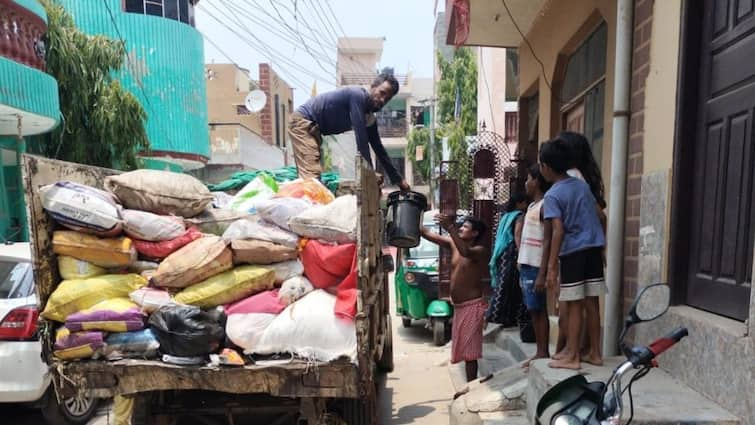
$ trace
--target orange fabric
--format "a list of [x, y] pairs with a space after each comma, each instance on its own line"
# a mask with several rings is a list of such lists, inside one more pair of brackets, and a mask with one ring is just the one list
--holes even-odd
[[331, 245], [325, 244], [315, 240], [311, 240], [306, 245], [300, 254], [300, 258], [304, 267], [304, 274], [312, 283], [315, 288], [319, 289], [323, 289], [339, 285], [349, 274], [352, 268], [353, 258], [356, 251], [356, 244]]

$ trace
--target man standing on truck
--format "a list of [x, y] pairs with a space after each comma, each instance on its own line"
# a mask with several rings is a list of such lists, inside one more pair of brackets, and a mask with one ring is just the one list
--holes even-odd
[[292, 139], [295, 160], [299, 176], [303, 178], [313, 177], [319, 179], [322, 172], [321, 153], [322, 136], [338, 134], [354, 129], [358, 151], [367, 162], [372, 165], [370, 146], [374, 150], [378, 160], [392, 183], [398, 185], [401, 190], [409, 191], [410, 187], [392, 164], [379, 136], [375, 113], [388, 103], [399, 90], [399, 84], [390, 69], [386, 69], [374, 79], [369, 91], [360, 87], [345, 87], [313, 97], [300, 107], [291, 115], [288, 125], [288, 132]]
[[468, 382], [477, 379], [478, 367], [477, 360], [482, 357], [482, 345], [484, 316], [487, 306], [483, 298], [484, 279], [486, 275], [490, 254], [489, 250], [481, 241], [486, 231], [486, 224], [475, 217], [467, 216], [458, 231], [452, 218], [442, 214], [435, 217], [450, 236], [442, 236], [422, 226], [421, 233], [424, 238], [434, 243], [450, 248], [452, 253], [452, 266], [450, 279], [451, 289], [451, 297], [454, 307], [454, 314], [452, 332], [452, 346], [451, 363], [464, 361]]

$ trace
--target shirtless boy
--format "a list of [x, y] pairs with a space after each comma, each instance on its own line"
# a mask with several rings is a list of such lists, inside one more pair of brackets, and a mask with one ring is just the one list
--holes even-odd
[[477, 379], [478, 367], [477, 360], [482, 357], [482, 336], [485, 310], [487, 306], [483, 298], [483, 279], [486, 275], [490, 255], [489, 248], [479, 243], [486, 232], [486, 224], [474, 217], [466, 217], [461, 227], [457, 229], [451, 217], [439, 214], [436, 219], [450, 236], [442, 236], [423, 227], [422, 236], [431, 242], [450, 248], [452, 253], [451, 288], [451, 298], [454, 305], [454, 313], [452, 331], [452, 363], [465, 362], [466, 373], [468, 382]]

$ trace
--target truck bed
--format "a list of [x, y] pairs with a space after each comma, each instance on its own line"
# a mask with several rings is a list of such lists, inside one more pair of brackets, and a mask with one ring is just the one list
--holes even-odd
[[270, 365], [249, 365], [242, 367], [219, 367], [171, 365], [157, 360], [145, 360], [125, 359], [116, 361], [106, 361], [92, 360], [67, 363], [62, 371], [66, 376], [63, 387], [68, 387], [64, 393], [74, 391], [80, 383], [93, 390], [98, 397], [110, 397], [116, 394], [131, 394], [143, 392], [166, 390], [194, 390], [213, 391], [237, 394], [262, 393], [282, 397], [314, 397], [359, 398], [359, 375], [357, 365], [345, 360], [338, 360], [327, 363], [296, 360], [284, 364]]
[[[358, 241], [359, 269], [356, 325], [357, 341], [357, 362], [337, 361], [326, 363], [296, 361], [275, 365], [250, 365], [243, 367], [197, 367], [172, 365], [156, 360], [92, 360], [67, 362], [58, 360], [52, 355], [53, 337], [57, 324], [43, 319], [39, 321], [40, 336], [43, 346], [43, 358], [53, 371], [55, 386], [62, 395], [84, 390], [93, 390], [97, 396], [106, 397], [115, 395], [175, 390], [203, 390], [239, 394], [265, 394], [284, 397], [362, 398], [374, 396], [374, 379], [377, 361], [382, 357], [387, 332], [391, 332], [388, 322], [386, 283], [382, 262], [382, 216], [379, 209], [380, 191], [375, 174], [357, 157], [358, 180], [348, 188], [357, 196], [360, 214], [358, 218]], [[52, 245], [52, 233], [57, 226], [42, 207], [38, 194], [39, 187], [63, 180], [103, 188], [104, 177], [119, 173], [112, 170], [71, 163], [24, 154], [23, 163], [23, 175], [30, 228], [33, 264], [38, 295], [42, 308], [60, 281]]]

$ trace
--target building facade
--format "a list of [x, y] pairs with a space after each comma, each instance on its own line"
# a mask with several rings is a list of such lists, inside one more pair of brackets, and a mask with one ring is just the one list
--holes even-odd
[[16, 241], [28, 239], [20, 166], [20, 155], [25, 152], [27, 139], [35, 135], [49, 132], [57, 126], [60, 120], [58, 89], [56, 80], [45, 72], [45, 62], [43, 37], [47, 29], [47, 17], [43, 8], [36, 0], [0, 0], [0, 243], [6, 240]]
[[145, 127], [151, 144], [151, 152], [141, 153], [150, 167], [190, 170], [201, 168], [209, 160], [210, 156], [204, 64], [203, 42], [201, 34], [194, 28], [194, 6], [199, 0], [106, 0], [93, 2], [88, 0], [61, 0], [61, 3], [72, 16], [77, 26], [85, 33], [105, 35], [116, 40], [124, 40], [127, 53], [126, 67], [119, 72], [118, 78], [124, 85], [141, 103], [148, 115]]
[[[236, 171], [267, 169], [273, 169], [293, 164], [288, 136], [285, 123], [293, 107], [293, 89], [273, 71], [269, 64], [259, 64], [259, 81], [252, 80], [248, 70], [240, 68], [233, 64], [206, 64], [208, 110], [210, 131], [211, 158], [201, 176], [207, 181], [214, 183], [224, 180]], [[260, 90], [265, 93], [265, 105], [260, 111], [250, 111], [245, 105], [246, 96], [253, 90]]]
[[[510, 14], [497, 0], [476, 1], [466, 20], [458, 13], [449, 31], [455, 43], [520, 48], [520, 143], [527, 147], [526, 156], [534, 162], [538, 144], [567, 128], [584, 133], [592, 143], [593, 152], [601, 166], [609, 200], [609, 229], [609, 239], [618, 235], [623, 242], [608, 250], [609, 275], [619, 276], [608, 285], [620, 293], [619, 305], [625, 310], [640, 288], [656, 282], [669, 282], [675, 303], [661, 319], [639, 327], [635, 338], [643, 344], [680, 325], [689, 328], [690, 337], [662, 356], [661, 366], [683, 383], [740, 417], [744, 424], [755, 424], [755, 397], [755, 292], [751, 289], [755, 235], [755, 216], [753, 210], [755, 147], [753, 124], [755, 105], [755, 67], [747, 58], [755, 57], [755, 4], [751, 1], [703, 0], [642, 0], [508, 1]], [[627, 109], [613, 97], [629, 91]], [[465, 0], [449, 1], [447, 10], [454, 12]], [[617, 30], [622, 22], [628, 22], [629, 39]], [[625, 59], [631, 64], [627, 73], [615, 67]], [[512, 24], [512, 18], [526, 37], [525, 41]], [[619, 215], [610, 210], [621, 205]]]

